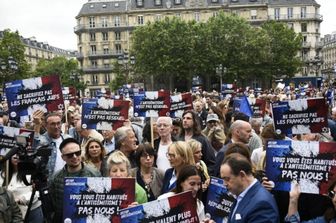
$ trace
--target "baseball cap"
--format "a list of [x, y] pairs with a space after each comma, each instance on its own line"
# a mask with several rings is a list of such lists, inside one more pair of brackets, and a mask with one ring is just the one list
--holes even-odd
[[208, 113], [206, 122], [213, 121], [219, 121], [218, 115], [216, 114], [209, 114]]

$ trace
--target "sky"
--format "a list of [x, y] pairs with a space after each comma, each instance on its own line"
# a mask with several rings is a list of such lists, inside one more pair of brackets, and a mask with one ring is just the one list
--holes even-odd
[[[75, 33], [73, 31], [76, 24], [76, 20], [75, 18], [84, 3], [88, 2], [88, 0], [0, 0], [0, 31], [8, 28], [12, 31], [18, 30], [21, 35], [26, 38], [35, 37], [38, 42], [48, 42], [49, 45], [64, 49], [77, 50], [77, 41]], [[320, 12], [323, 16], [323, 21], [321, 24], [321, 37], [326, 34], [330, 34], [334, 31], [336, 31], [336, 15], [335, 11], [336, 7], [336, 0], [316, 0], [321, 5]]]

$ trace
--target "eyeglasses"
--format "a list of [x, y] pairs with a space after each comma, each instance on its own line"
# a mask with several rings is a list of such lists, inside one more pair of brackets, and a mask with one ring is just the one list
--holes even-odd
[[149, 158], [147, 157], [151, 158], [155, 156], [147, 153], [143, 153], [141, 156], [141, 157], [145, 158]]
[[69, 159], [73, 157], [75, 154], [77, 158], [78, 157], [81, 155], [81, 150], [71, 153], [65, 154], [62, 155], [66, 157]]
[[336, 196], [335, 195], [336, 192], [332, 190], [328, 192], [328, 197], [332, 199]]

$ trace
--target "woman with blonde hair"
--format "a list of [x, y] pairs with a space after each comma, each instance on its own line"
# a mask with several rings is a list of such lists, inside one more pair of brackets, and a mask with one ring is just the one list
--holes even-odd
[[202, 155], [203, 157], [202, 150], [202, 144], [198, 141], [194, 139], [191, 139], [187, 141], [187, 142], [193, 153], [194, 158], [196, 167], [200, 171], [202, 179], [202, 189], [204, 192], [207, 188], [209, 184], [210, 180], [210, 178], [206, 164], [202, 160]]
[[[122, 151], [114, 151], [109, 157], [107, 163], [109, 176], [113, 178], [126, 178], [130, 177], [131, 165], [129, 160]], [[147, 201], [147, 196], [145, 191], [136, 181], [135, 184], [135, 199], [138, 204], [146, 203], [148, 200]]]
[[168, 148], [167, 156], [169, 161], [172, 168], [167, 169], [163, 180], [163, 186], [161, 192], [161, 194], [165, 193], [175, 188], [176, 186], [176, 180], [179, 173], [182, 168], [186, 165], [195, 165], [195, 162], [194, 157], [192, 151], [187, 142], [181, 141], [176, 141], [171, 144]]

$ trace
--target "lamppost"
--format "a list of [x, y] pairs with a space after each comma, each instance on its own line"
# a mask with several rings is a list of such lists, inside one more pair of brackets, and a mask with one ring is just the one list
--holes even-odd
[[76, 90], [80, 90], [77, 92], [77, 96], [80, 97], [84, 94], [82, 94], [83, 87], [84, 89], [83, 83], [83, 79], [82, 75], [81, 75], [77, 72], [72, 71], [70, 74], [70, 80], [72, 81], [73, 85], [74, 87], [75, 85]]
[[7, 81], [7, 78], [15, 74], [18, 69], [18, 65], [14, 58], [11, 56], [10, 56], [6, 59], [8, 60], [0, 58], [0, 75], [1, 73], [0, 80], [1, 87], [0, 91], [2, 92], [3, 90], [2, 88], [4, 83]]
[[317, 55], [309, 62], [309, 66], [313, 69], [314, 73], [315, 76], [317, 77], [319, 73], [320, 68], [323, 63], [322, 59]]
[[222, 87], [223, 81], [223, 77], [226, 73], [227, 72], [227, 68], [225, 66], [224, 68], [222, 64], [221, 64], [217, 67], [216, 68], [216, 73], [220, 78], [220, 92]]
[[136, 57], [132, 56], [129, 57], [128, 53], [124, 53], [124, 54], [119, 56], [118, 59], [118, 64], [123, 66], [123, 72], [125, 72], [126, 85], [129, 80], [130, 72], [131, 74], [129, 65], [130, 63], [132, 67], [135, 63], [135, 58]]

